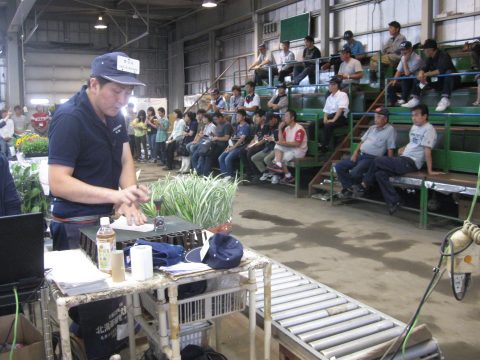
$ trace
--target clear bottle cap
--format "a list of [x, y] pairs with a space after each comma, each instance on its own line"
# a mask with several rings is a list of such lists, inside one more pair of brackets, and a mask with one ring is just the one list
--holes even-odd
[[103, 226], [108, 226], [110, 225], [110, 221], [109, 217], [101, 217], [100, 220], [100, 225]]

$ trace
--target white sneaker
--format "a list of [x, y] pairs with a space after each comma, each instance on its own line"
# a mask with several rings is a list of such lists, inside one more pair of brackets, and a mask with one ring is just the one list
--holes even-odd
[[274, 184], [278, 184], [280, 180], [280, 176], [276, 175], [273, 175], [271, 179], [271, 183]]
[[402, 105], [406, 103], [403, 99], [399, 99], [397, 102], [397, 105]]
[[266, 181], [271, 179], [272, 178], [272, 174], [266, 172], [264, 173], [263, 173], [259, 180], [262, 181]]
[[420, 100], [418, 98], [414, 97], [413, 97], [406, 103], [401, 105], [402, 107], [411, 108], [412, 108], [420, 104]]
[[450, 102], [449, 98], [445, 97], [442, 97], [439, 103], [438, 102], [436, 109], [434, 110], [438, 112], [442, 112], [444, 111], [450, 106]]
[[228, 181], [232, 179], [232, 176], [226, 175], [228, 176], [226, 176], [222, 179], [227, 180], [228, 180]]

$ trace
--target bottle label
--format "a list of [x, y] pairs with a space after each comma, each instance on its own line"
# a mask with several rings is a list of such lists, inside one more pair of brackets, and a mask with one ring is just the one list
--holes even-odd
[[98, 245], [98, 268], [102, 271], [110, 271], [111, 269], [111, 254], [112, 250], [111, 245], [107, 242], [99, 242]]

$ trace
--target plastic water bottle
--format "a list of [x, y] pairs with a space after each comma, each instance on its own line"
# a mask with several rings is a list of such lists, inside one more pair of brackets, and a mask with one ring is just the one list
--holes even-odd
[[100, 227], [98, 231], [96, 236], [98, 263], [98, 267], [101, 271], [106, 273], [111, 274], [111, 263], [112, 251], [116, 249], [116, 235], [114, 231], [110, 225], [110, 219], [107, 217], [102, 217], [100, 220]]

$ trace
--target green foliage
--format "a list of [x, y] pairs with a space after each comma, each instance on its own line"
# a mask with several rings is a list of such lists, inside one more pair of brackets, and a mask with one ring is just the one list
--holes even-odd
[[49, 139], [40, 137], [32, 140], [23, 142], [21, 149], [25, 156], [34, 155], [47, 155], [48, 153], [48, 140]]
[[39, 169], [38, 164], [31, 164], [27, 165], [13, 164], [12, 169], [12, 174], [16, 188], [20, 196], [22, 203], [22, 213], [41, 212], [46, 214], [48, 210], [49, 204], [48, 198], [44, 195], [39, 178]]
[[232, 182], [219, 177], [214, 177], [211, 175], [207, 177], [194, 175], [187, 176], [179, 176], [175, 177], [169, 176], [150, 184], [151, 198], [150, 202], [142, 205], [142, 209], [148, 217], [153, 217], [157, 214], [153, 201], [162, 197], [163, 201], [161, 215], [175, 215], [200, 226], [207, 228], [224, 224], [230, 220], [233, 212], [233, 202], [238, 186], [238, 182]]

